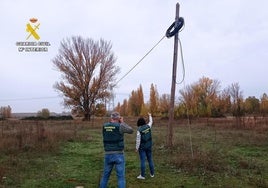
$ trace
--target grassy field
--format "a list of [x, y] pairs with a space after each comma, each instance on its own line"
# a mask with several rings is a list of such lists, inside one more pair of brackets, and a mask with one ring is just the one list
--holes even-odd
[[[219, 125], [216, 121], [194, 122], [190, 125], [186, 122], [178, 121], [174, 122], [174, 145], [171, 149], [166, 147], [167, 120], [161, 120], [155, 119], [153, 130], [155, 173], [155, 178], [150, 178], [147, 165], [147, 175], [145, 180], [135, 179], [139, 173], [139, 160], [138, 155], [135, 151], [135, 134], [125, 136], [126, 178], [128, 188], [163, 187], [172, 188], [187, 187], [244, 187], [268, 187], [268, 125], [262, 124], [254, 124], [254, 126], [239, 127], [223, 122]], [[85, 188], [98, 187], [103, 167], [103, 150], [101, 130], [101, 124], [108, 119], [93, 120], [89, 123], [85, 122], [65, 121], [0, 121], [0, 187], [41, 188], [45, 187], [54, 188], [73, 188], [80, 185]], [[110, 188], [117, 188], [117, 183], [115, 171], [113, 171], [109, 183]], [[136, 130], [135, 118], [124, 118]]]

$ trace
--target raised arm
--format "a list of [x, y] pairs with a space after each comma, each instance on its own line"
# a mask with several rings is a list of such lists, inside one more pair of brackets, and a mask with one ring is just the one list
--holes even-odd
[[151, 114], [152, 113], [148, 113], [149, 119], [148, 125], [149, 125], [151, 129], [153, 122], [153, 120]]
[[132, 134], [133, 132], [133, 128], [131, 127], [123, 121], [123, 118], [121, 118], [120, 122], [121, 120], [120, 125], [120, 129], [119, 129], [121, 133], [125, 133]]

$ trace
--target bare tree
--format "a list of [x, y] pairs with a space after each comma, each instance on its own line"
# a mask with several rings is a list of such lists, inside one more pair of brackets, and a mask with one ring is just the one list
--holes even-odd
[[238, 117], [242, 116], [243, 112], [242, 106], [243, 100], [243, 95], [241, 89], [240, 91], [240, 87], [238, 83], [233, 83], [233, 85], [232, 83], [230, 87], [229, 85], [230, 98], [231, 96], [232, 103], [233, 115], [237, 117]]
[[62, 41], [60, 46], [58, 55], [52, 60], [57, 69], [62, 73], [62, 80], [54, 85], [55, 89], [59, 91], [64, 96], [64, 105], [76, 111], [82, 111], [84, 115], [84, 120], [90, 120], [93, 110], [95, 104], [105, 101], [105, 99], [109, 98], [111, 94], [111, 90], [114, 86], [116, 74], [119, 72], [119, 67], [115, 66], [116, 59], [112, 51], [112, 46], [110, 42], [107, 42], [102, 39], [95, 41], [91, 39], [85, 39], [79, 36], [76, 37], [68, 38]]
[[229, 86], [229, 90], [232, 103], [232, 108], [233, 116], [237, 117], [236, 118], [236, 126], [240, 127], [242, 125], [242, 121], [241, 117], [243, 114], [243, 110], [242, 106], [243, 102], [243, 97], [242, 92], [238, 83], [234, 83]]

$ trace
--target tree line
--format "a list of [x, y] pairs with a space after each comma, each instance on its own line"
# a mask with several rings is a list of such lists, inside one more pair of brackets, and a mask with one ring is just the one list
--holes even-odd
[[[220, 117], [231, 116], [240, 117], [246, 115], [258, 115], [265, 116], [268, 112], [268, 97], [265, 92], [259, 99], [254, 96], [250, 96], [244, 99], [243, 93], [238, 83], [234, 83], [222, 90], [220, 90], [220, 81], [206, 77], [201, 77], [198, 81], [187, 86], [179, 91], [179, 95], [176, 98], [174, 114], [175, 118], [192, 117]], [[166, 94], [158, 95], [157, 86], [152, 83], [150, 87], [150, 94], [149, 101], [144, 102], [144, 98], [142, 84], [137, 89], [132, 91], [128, 99], [124, 99], [123, 103], [118, 103], [115, 109], [125, 116], [133, 116], [144, 115], [148, 110], [156, 116], [168, 117], [170, 101], [170, 95]]]

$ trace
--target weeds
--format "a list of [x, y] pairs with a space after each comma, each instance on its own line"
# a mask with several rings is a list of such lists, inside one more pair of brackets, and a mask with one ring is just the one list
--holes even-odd
[[14, 121], [8, 122], [9, 121], [2, 123], [1, 130], [1, 136], [0, 151], [6, 153], [11, 153], [31, 151], [54, 151], [58, 149], [60, 143], [67, 141], [71, 141], [78, 140], [87, 135], [78, 135], [77, 132], [78, 128], [81, 132], [86, 123], [81, 123], [77, 125], [71, 121], [52, 122], [46, 121]]
[[[157, 187], [197, 187], [268, 187], [268, 162], [266, 157], [268, 153], [267, 127], [263, 125], [250, 129], [242, 127], [241, 129], [231, 126], [219, 125], [215, 122], [192, 124], [191, 129], [192, 143], [190, 143], [188, 126], [179, 122], [174, 128], [174, 148], [166, 148], [166, 120], [156, 120], [153, 129], [153, 153], [156, 169], [156, 178], [142, 182], [135, 179], [139, 172], [139, 161], [137, 155], [134, 151], [135, 147], [135, 134], [126, 136], [126, 171], [128, 188], [153, 186]], [[0, 121], [0, 187], [74, 187], [78, 185], [86, 187], [97, 187], [100, 178], [103, 165], [103, 150], [100, 124], [104, 121], [97, 119], [92, 122], [58, 121]], [[116, 177], [113, 173], [109, 184], [116, 186]], [[130, 125], [135, 125], [135, 119], [129, 119]]]

